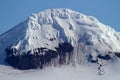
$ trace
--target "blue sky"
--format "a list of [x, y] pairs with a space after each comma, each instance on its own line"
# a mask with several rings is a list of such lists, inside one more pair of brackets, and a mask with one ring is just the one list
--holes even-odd
[[120, 0], [0, 0], [0, 34], [4, 32], [13, 27], [22, 21], [24, 21], [29, 16], [33, 13], [37, 13], [46, 9], [51, 8], [68, 8], [73, 10], [78, 11], [84, 14], [93, 16], [97, 18], [100, 21], [105, 24], [109, 25], [115, 29], [115, 30], [120, 31]]

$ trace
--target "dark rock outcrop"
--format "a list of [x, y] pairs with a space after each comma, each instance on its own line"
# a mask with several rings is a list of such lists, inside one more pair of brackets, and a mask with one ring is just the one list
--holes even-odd
[[31, 50], [23, 53], [21, 55], [18, 50], [14, 48], [8, 48], [4, 51], [6, 51], [6, 57], [5, 62], [14, 67], [18, 69], [24, 70], [28, 69], [32, 69], [41, 68], [42, 70], [43, 66], [51, 64], [52, 59], [56, 59], [60, 62], [57, 64], [61, 65], [67, 62], [66, 61], [67, 56], [69, 57], [68, 61], [69, 61], [71, 56], [72, 56], [72, 52], [74, 48], [73, 47], [71, 44], [67, 43], [60, 43], [58, 47], [57, 49], [56, 47], [56, 51], [48, 49], [43, 47], [34, 49], [33, 52], [34, 52], [33, 55]]
[[98, 55], [97, 57], [100, 59], [106, 60], [110, 60], [111, 58], [111, 56], [107, 54], [105, 55]]
[[120, 52], [115, 52], [115, 54], [119, 59], [120, 57]]

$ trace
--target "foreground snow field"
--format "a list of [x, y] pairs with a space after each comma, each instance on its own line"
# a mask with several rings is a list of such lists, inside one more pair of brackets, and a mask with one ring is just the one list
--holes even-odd
[[119, 77], [120, 71], [120, 67], [117, 65], [120, 65], [120, 64], [116, 63], [115, 64], [103, 66], [105, 67], [103, 69], [105, 73], [104, 75], [98, 75], [97, 66], [96, 68], [97, 64], [96, 66], [90, 65], [85, 67], [83, 66], [75, 66], [77, 67], [69, 66], [64, 66], [57, 68], [59, 67], [50, 67], [43, 70], [38, 69], [36, 70], [37, 69], [31, 70], [17, 70], [7, 66], [1, 65], [0, 66], [0, 80], [120, 80], [120, 75]]

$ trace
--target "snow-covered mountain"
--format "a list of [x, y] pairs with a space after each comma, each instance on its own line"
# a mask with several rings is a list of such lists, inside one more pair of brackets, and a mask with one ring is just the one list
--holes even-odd
[[43, 68], [46, 66], [54, 66], [69, 65], [81, 64], [93, 63], [101, 65], [99, 66], [117, 61], [120, 57], [120, 33], [115, 31], [115, 30], [108, 26], [101, 23], [95, 18], [91, 16], [87, 16], [78, 12], [68, 9], [49, 9], [44, 11], [37, 14], [33, 14], [26, 20], [22, 22], [10, 30], [6, 32], [0, 36], [0, 62], [3, 63], [7, 63], [19, 69], [24, 69], [39, 68], [37, 67]]

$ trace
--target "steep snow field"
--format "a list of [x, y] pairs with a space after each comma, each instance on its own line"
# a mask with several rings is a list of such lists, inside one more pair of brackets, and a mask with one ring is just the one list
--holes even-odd
[[86, 66], [78, 66], [74, 67], [68, 66], [64, 66], [60, 68], [56, 67], [49, 67], [43, 70], [38, 69], [36, 70], [30, 70], [22, 71], [14, 69], [13, 69], [10, 67], [5, 66], [1, 65], [0, 66], [0, 80], [120, 80], [120, 66], [119, 68], [120, 64], [118, 63], [114, 63], [116, 64], [104, 66], [104, 68], [103, 68], [105, 72], [105, 74], [103, 75], [98, 75], [97, 67], [92, 65]]

